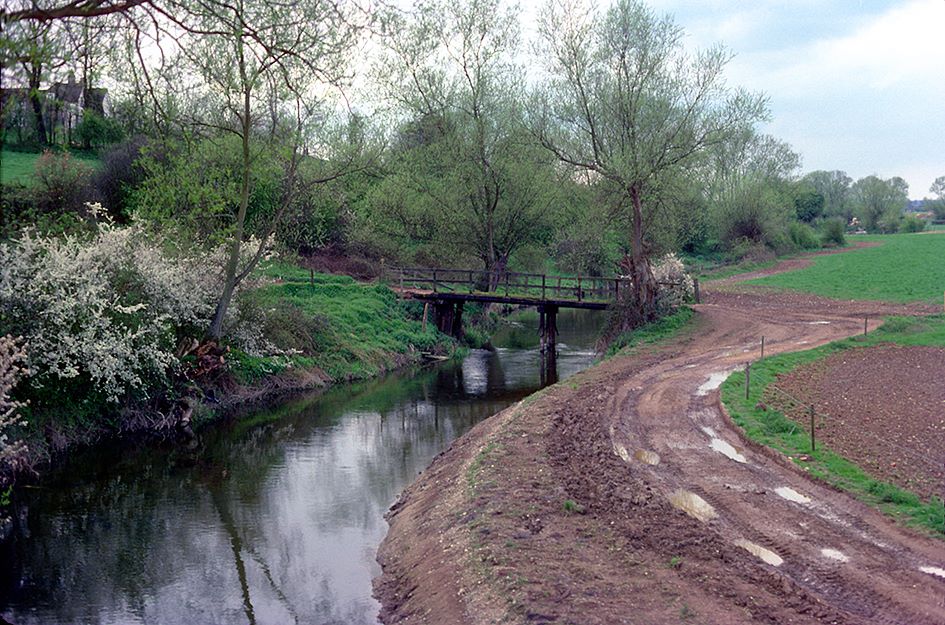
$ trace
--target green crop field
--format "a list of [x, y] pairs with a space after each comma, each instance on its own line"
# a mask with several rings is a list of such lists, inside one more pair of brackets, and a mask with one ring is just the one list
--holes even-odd
[[878, 246], [814, 258], [811, 266], [800, 270], [753, 280], [747, 283], [807, 292], [831, 298], [890, 301], [895, 302], [941, 302], [945, 288], [945, 231], [941, 234], [908, 234], [863, 236], [855, 239], [877, 242]]
[[[35, 163], [42, 154], [38, 153], [3, 150], [0, 154], [0, 182], [6, 184], [17, 182], [27, 185], [31, 184]], [[94, 167], [98, 167], [101, 162], [97, 157], [85, 153], [77, 152], [72, 156]]]

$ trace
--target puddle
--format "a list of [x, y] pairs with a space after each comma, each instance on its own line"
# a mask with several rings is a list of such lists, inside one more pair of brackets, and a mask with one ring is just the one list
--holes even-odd
[[780, 487], [775, 489], [775, 493], [787, 500], [799, 503], [810, 503], [811, 499], [799, 493], [793, 489], [788, 487]]
[[945, 569], [937, 567], [923, 566], [918, 569], [925, 573], [945, 578]]
[[696, 396], [705, 396], [710, 392], [719, 388], [724, 381], [733, 372], [730, 370], [726, 370], [713, 373], [712, 372], [706, 382], [699, 386], [696, 392]]
[[747, 459], [733, 446], [727, 442], [719, 438], [712, 438], [710, 445], [711, 448], [716, 451], [739, 463], [746, 463]]
[[849, 562], [849, 557], [837, 550], [830, 548], [821, 548], [821, 553], [824, 557], [842, 562]]
[[629, 463], [631, 459], [629, 454], [626, 448], [622, 445], [618, 443], [614, 443], [614, 450], [615, 454], [619, 456], [623, 461]]
[[779, 566], [783, 563], [783, 559], [779, 555], [772, 551], [759, 545], [743, 539], [739, 539], [734, 542], [738, 546], [758, 557], [765, 562], [774, 566]]
[[705, 522], [717, 517], [717, 514], [712, 506], [699, 496], [692, 492], [681, 490], [677, 490], [668, 497], [672, 505], [699, 520]]
[[658, 453], [652, 451], [640, 449], [635, 452], [634, 457], [641, 462], [654, 466], [660, 463], [660, 457]]

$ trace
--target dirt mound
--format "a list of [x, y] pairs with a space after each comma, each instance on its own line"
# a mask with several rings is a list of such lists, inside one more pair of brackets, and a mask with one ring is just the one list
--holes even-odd
[[[945, 497], [945, 373], [945, 349], [929, 347], [903, 347], [890, 345], [844, 351], [798, 369], [778, 379], [776, 386], [826, 415], [818, 420], [817, 435], [824, 445], [856, 463], [872, 476], [914, 492], [927, 499], [932, 496]], [[806, 413], [787, 410], [786, 415], [807, 425]], [[776, 393], [770, 401], [778, 407], [779, 400]]]

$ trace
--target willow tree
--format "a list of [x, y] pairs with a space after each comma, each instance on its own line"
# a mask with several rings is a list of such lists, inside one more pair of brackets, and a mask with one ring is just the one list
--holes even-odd
[[667, 16], [659, 16], [637, 0], [618, 0], [602, 15], [573, 0], [551, 0], [540, 15], [540, 53], [548, 76], [538, 92], [534, 130], [542, 144], [567, 165], [589, 172], [616, 188], [617, 210], [625, 211], [630, 225], [630, 252], [625, 262], [633, 283], [630, 325], [650, 320], [656, 316], [656, 286], [647, 252], [647, 231], [660, 204], [660, 196], [672, 177], [684, 175], [707, 151], [738, 136], [766, 115], [766, 97], [726, 86], [722, 72], [732, 56], [720, 46], [689, 54], [683, 44], [683, 30]]
[[411, 189], [417, 200], [412, 206], [390, 206], [399, 222], [421, 221], [431, 225], [440, 243], [447, 243], [451, 252], [462, 251], [481, 259], [492, 290], [504, 273], [512, 253], [541, 238], [556, 188], [553, 160], [531, 137], [524, 126], [522, 68], [515, 62], [518, 49], [518, 12], [501, 0], [422, 0], [410, 14], [391, 15], [384, 57], [376, 74], [389, 101], [406, 122], [394, 151], [393, 174]]
[[[144, 99], [164, 125], [177, 127], [184, 136], [208, 138], [234, 137], [239, 143], [238, 190], [227, 198], [229, 221], [225, 226], [227, 246], [223, 270], [223, 288], [207, 335], [211, 339], [221, 337], [225, 316], [238, 285], [247, 277], [265, 253], [271, 237], [297, 192], [299, 166], [306, 152], [326, 159], [333, 155], [325, 154], [323, 101], [348, 82], [348, 63], [366, 14], [348, 0], [296, 0], [290, 3], [261, 0], [163, 0], [138, 5], [122, 15], [129, 25], [130, 53], [135, 58], [133, 83], [146, 92]], [[255, 168], [263, 160], [260, 155], [274, 151], [282, 155], [282, 195], [265, 228], [250, 234], [247, 219]], [[324, 182], [344, 173], [343, 167], [309, 183]], [[259, 237], [251, 243], [249, 234]]]

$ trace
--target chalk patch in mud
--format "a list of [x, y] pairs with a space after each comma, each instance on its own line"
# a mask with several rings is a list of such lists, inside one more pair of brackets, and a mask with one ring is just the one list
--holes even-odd
[[918, 568], [921, 571], [928, 574], [933, 575], [940, 577], [945, 578], [945, 569], [937, 567], [923, 566]]
[[849, 562], [849, 557], [837, 550], [830, 548], [821, 548], [821, 553], [824, 557], [842, 562]]
[[659, 464], [660, 460], [659, 454], [655, 452], [641, 449], [636, 451], [634, 454], [634, 458], [643, 463], [653, 466]]
[[627, 450], [623, 445], [618, 443], [614, 443], [614, 450], [615, 454], [619, 456], [623, 461], [629, 463], [631, 459], [629, 454]]
[[775, 566], [779, 566], [783, 563], [783, 559], [779, 555], [772, 551], [759, 545], [743, 539], [739, 539], [734, 542], [738, 546], [758, 557], [766, 563]]
[[703, 522], [707, 522], [712, 519], [717, 517], [717, 514], [712, 506], [699, 496], [694, 493], [683, 490], [677, 490], [668, 497], [672, 505], [693, 517]]
[[710, 374], [709, 379], [698, 387], [695, 394], [698, 396], [705, 396], [710, 392], [719, 388], [722, 384], [732, 372], [732, 370], [726, 370]]
[[799, 493], [793, 489], [788, 487], [780, 487], [775, 489], [775, 493], [785, 499], [798, 503], [808, 503], [812, 500], [808, 497]]
[[712, 438], [717, 438], [718, 436], [714, 429], [710, 427], [706, 426], [701, 427], [701, 429], [705, 434]]
[[831, 323], [832, 322], [824, 320], [822, 321], [814, 321], [808, 322], [808, 325], [827, 325]]
[[711, 438], [710, 447], [714, 450], [739, 463], [746, 463], [747, 459], [733, 446], [727, 442], [719, 438]]

